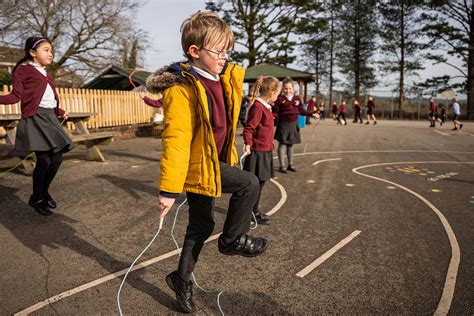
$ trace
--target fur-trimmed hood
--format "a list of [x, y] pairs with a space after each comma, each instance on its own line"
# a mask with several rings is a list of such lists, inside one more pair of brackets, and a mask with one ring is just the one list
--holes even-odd
[[156, 94], [161, 93], [168, 88], [175, 85], [188, 83], [188, 81], [182, 74], [183, 71], [189, 71], [190, 67], [183, 63], [178, 62], [170, 65], [165, 66], [150, 74], [146, 81], [146, 86], [147, 90], [151, 92]]

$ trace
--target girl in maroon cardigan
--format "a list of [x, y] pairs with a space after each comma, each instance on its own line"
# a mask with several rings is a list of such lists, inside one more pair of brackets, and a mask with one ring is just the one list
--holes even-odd
[[[287, 170], [294, 172], [296, 171], [293, 162], [293, 144], [297, 144], [301, 142], [298, 124], [298, 116], [301, 115], [319, 118], [319, 114], [306, 111], [303, 103], [299, 96], [294, 95], [293, 79], [289, 78], [283, 80], [283, 95], [279, 96], [273, 108], [274, 117], [278, 119], [275, 135], [275, 139], [279, 141], [278, 154], [280, 166], [279, 172], [287, 173]], [[285, 165], [284, 158], [285, 147], [287, 152], [288, 162], [288, 170]]]
[[260, 212], [258, 208], [261, 192], [266, 181], [274, 177], [273, 162], [273, 152], [274, 146], [273, 142], [274, 124], [274, 118], [272, 112], [272, 105], [277, 99], [281, 89], [280, 83], [278, 79], [274, 77], [260, 77], [257, 81], [251, 102], [253, 103], [248, 110], [247, 119], [243, 134], [245, 144], [244, 149], [244, 153], [250, 154], [246, 157], [243, 169], [255, 174], [258, 178], [260, 183], [260, 192], [259, 197], [253, 208], [253, 210], [258, 224], [268, 224], [269, 220], [267, 216]]
[[45, 67], [53, 61], [53, 51], [51, 43], [46, 37], [31, 37], [26, 40], [24, 51], [25, 55], [16, 65], [13, 70], [13, 89], [11, 93], [0, 97], [0, 104], [13, 104], [21, 101], [21, 119], [17, 128], [15, 144], [13, 154], [19, 156], [25, 156], [32, 152], [36, 154], [36, 166], [33, 173], [33, 192], [28, 203], [39, 213], [46, 216], [52, 214], [51, 209], [56, 207], [56, 203], [49, 193], [49, 187], [61, 165], [63, 153], [73, 148], [72, 141], [59, 123], [58, 116], [67, 117], [68, 113], [59, 108], [59, 99], [56, 92], [52, 76], [46, 72]]

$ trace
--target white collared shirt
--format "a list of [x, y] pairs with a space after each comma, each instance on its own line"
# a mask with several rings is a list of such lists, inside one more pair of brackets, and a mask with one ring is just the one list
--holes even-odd
[[201, 69], [194, 66], [192, 66], [198, 74], [210, 80], [216, 81], [220, 81], [220, 77], [218, 75], [214, 75], [206, 71]]
[[[47, 85], [41, 100], [39, 107], [46, 108], [56, 108], [57, 104], [53, 90], [49, 83], [47, 83]], [[40, 73], [46, 77], [47, 77], [47, 74], [45, 68], [38, 65], [32, 62], [29, 63], [36, 68]]]
[[271, 110], [272, 107], [265, 101], [259, 97], [257, 97], [256, 100], [257, 100], [264, 105], [267, 109]]
[[294, 96], [294, 95], [291, 96], [283, 95], [291, 102]]

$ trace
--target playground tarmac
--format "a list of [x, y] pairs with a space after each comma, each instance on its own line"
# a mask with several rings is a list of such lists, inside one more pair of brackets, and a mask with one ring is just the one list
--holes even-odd
[[[194, 298], [199, 314], [220, 314], [217, 297], [223, 312], [228, 315], [374, 314], [474, 314], [474, 123], [465, 123], [462, 131], [451, 131], [452, 125], [449, 121], [443, 127], [429, 128], [429, 122], [401, 121], [381, 121], [376, 125], [349, 124], [343, 127], [328, 119], [302, 128], [302, 143], [295, 146], [296, 173], [283, 174], [276, 171], [276, 178], [264, 188], [261, 204], [263, 210], [271, 215], [271, 225], [257, 227], [250, 234], [267, 237], [270, 245], [264, 254], [255, 258], [224, 256], [218, 252], [216, 239], [222, 228], [225, 217], [228, 195], [217, 200], [215, 213], [216, 227], [213, 235], [203, 248], [195, 273], [196, 280], [207, 292], [194, 286]], [[31, 178], [18, 171], [0, 175], [0, 272], [0, 314], [69, 315], [118, 314], [116, 294], [125, 271], [158, 230], [157, 182], [161, 151], [161, 139], [143, 137], [117, 141], [101, 148], [107, 162], [92, 162], [85, 147], [79, 147], [68, 154], [50, 191], [59, 205], [51, 217], [39, 216], [27, 203], [31, 189]], [[176, 206], [165, 219], [164, 228], [124, 284], [120, 298], [122, 313], [132, 315], [157, 315], [178, 314], [173, 293], [167, 286], [163, 278], [177, 266], [178, 253], [170, 235]], [[179, 244], [183, 240], [187, 219], [187, 206], [183, 205], [178, 214], [174, 233]], [[13, 160], [0, 160], [0, 172], [15, 164]], [[241, 152], [242, 140], [240, 136], [237, 147]], [[184, 201], [184, 193], [177, 202]]]

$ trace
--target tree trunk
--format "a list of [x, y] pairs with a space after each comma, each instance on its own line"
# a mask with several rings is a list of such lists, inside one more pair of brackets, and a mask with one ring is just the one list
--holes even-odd
[[399, 116], [401, 120], [402, 118], [402, 111], [404, 99], [404, 78], [405, 64], [404, 60], [405, 54], [405, 36], [404, 30], [405, 32], [404, 25], [404, 4], [402, 0], [401, 2], [400, 15], [400, 27], [401, 37], [400, 48], [401, 52], [400, 63], [399, 67], [400, 67], [399, 93]]
[[334, 14], [333, 9], [334, 11], [333, 5], [331, 0], [331, 18], [330, 39], [330, 59], [329, 80], [329, 107], [333, 106], [332, 105], [333, 89], [333, 76], [334, 56]]
[[358, 13], [361, 8], [360, 2], [358, 0], [356, 10], [356, 16], [354, 19], [354, 56], [354, 65], [355, 63], [354, 72], [354, 96], [356, 100], [360, 100], [360, 90], [361, 82], [360, 77], [361, 73], [361, 69], [360, 46], [361, 41], [360, 37], [359, 32], [358, 16], [357, 18]]

